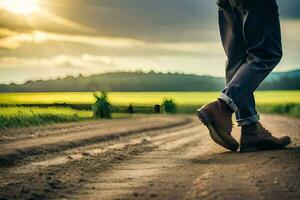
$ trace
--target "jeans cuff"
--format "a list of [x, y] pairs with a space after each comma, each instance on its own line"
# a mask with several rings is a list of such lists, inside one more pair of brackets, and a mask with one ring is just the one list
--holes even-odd
[[220, 99], [226, 102], [227, 105], [235, 112], [239, 111], [238, 110], [238, 108], [231, 98], [226, 95], [225, 93], [221, 93], [220, 97], [219, 95], [219, 99]]
[[243, 126], [255, 123], [259, 121], [260, 120], [260, 116], [258, 114], [248, 117], [240, 119], [238, 119], [236, 120], [238, 124], [238, 126]]

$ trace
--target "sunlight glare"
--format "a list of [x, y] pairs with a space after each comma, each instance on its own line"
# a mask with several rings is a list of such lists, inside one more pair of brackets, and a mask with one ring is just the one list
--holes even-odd
[[23, 15], [27, 15], [32, 13], [35, 11], [39, 10], [39, 0], [0, 0], [0, 7], [1, 7], [10, 12], [16, 14]]

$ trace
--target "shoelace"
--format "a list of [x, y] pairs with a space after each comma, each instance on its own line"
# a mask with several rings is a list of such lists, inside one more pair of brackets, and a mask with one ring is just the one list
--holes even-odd
[[272, 135], [271, 132], [267, 129], [265, 128], [261, 125], [260, 124], [261, 128], [265, 131], [262, 133], [269, 135], [273, 136]]

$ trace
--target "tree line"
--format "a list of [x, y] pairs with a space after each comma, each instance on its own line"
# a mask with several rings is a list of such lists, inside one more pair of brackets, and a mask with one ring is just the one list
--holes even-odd
[[[74, 92], [95, 91], [99, 89], [109, 91], [129, 91], [133, 92], [138, 91], [220, 91], [225, 85], [225, 79], [221, 77], [202, 76], [191, 74], [167, 73], [159, 73], [151, 72], [147, 73], [139, 72], [118, 72], [114, 73], [110, 73], [87, 76], [80, 76], [76, 77], [70, 76], [64, 78], [52, 80], [46, 80], [28, 81], [23, 84], [18, 84], [0, 85], [0, 92], [55, 92], [59, 91], [64, 92], [70, 91]], [[300, 76], [292, 77], [284, 76], [274, 80], [267, 80], [260, 86], [260, 90], [300, 90]]]

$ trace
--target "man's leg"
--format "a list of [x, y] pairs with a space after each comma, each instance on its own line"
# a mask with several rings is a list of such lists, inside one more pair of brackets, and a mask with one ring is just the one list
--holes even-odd
[[[247, 57], [246, 61], [237, 71], [224, 90], [221, 98], [231, 104], [233, 108], [237, 107], [240, 115], [246, 111], [241, 112], [245, 105], [245, 102], [255, 104], [254, 101], [245, 101], [254, 91], [265, 78], [279, 62], [282, 56], [281, 42], [280, 25], [279, 21], [278, 8], [275, 0], [253, 0], [249, 1], [233, 0], [229, 0], [233, 10], [238, 10], [237, 15], [243, 22], [242, 30], [244, 39], [247, 49]], [[282, 148], [291, 143], [291, 139], [287, 136], [278, 138], [271, 135], [271, 133], [262, 126], [259, 122], [255, 123], [249, 123], [252, 121], [259, 120], [254, 117], [250, 120], [251, 116], [249, 117], [240, 119], [240, 124], [242, 125], [240, 151], [243, 152], [254, 151], [268, 149], [277, 149]]]
[[[220, 33], [222, 37], [222, 42], [226, 53], [228, 58], [226, 73], [227, 81], [231, 79], [237, 70], [244, 62], [246, 55], [246, 51], [245, 44], [243, 40], [242, 32], [240, 27], [242, 23], [238, 23], [234, 18], [234, 16], [230, 4], [228, 0], [219, 0], [217, 4], [219, 5], [219, 15]], [[222, 100], [218, 99], [218, 100], [207, 105], [197, 110], [197, 115], [200, 120], [206, 125], [209, 130], [210, 135], [213, 140], [218, 144], [230, 150], [235, 151], [238, 149], [239, 145], [237, 141], [231, 136], [232, 124], [232, 117], [233, 111], [237, 111], [237, 109], [232, 109]]]
[[242, 108], [246, 99], [253, 94], [253, 93], [260, 84], [280, 61], [282, 56], [281, 39], [280, 26], [278, 12], [278, 8], [275, 0], [265, 0], [241, 1], [244, 2], [250, 2], [249, 5], [237, 4], [241, 0], [230, 0], [230, 3], [233, 8], [239, 11], [239, 16], [243, 23], [242, 29], [244, 38], [247, 48], [247, 56], [246, 61], [237, 71], [231, 80], [224, 89], [220, 98], [226, 101], [233, 107]]
[[[280, 27], [278, 13], [278, 9], [275, 0], [229, 0], [232, 8], [238, 11], [238, 18], [243, 22], [241, 30], [246, 48], [246, 58], [244, 62], [234, 74], [232, 78], [226, 86], [218, 100], [208, 104], [197, 110], [197, 116], [207, 127], [212, 138], [215, 142], [228, 149], [235, 151], [238, 149], [239, 145], [235, 139], [231, 136], [232, 126], [232, 113], [238, 111], [243, 108], [244, 103], [247, 98], [252, 95], [255, 90], [259, 85], [279, 62], [282, 56]], [[288, 136], [277, 138], [273, 136], [257, 122], [242, 126], [241, 151], [268, 149], [274, 149], [283, 148], [291, 142]], [[254, 97], [252, 102], [254, 107]], [[235, 35], [235, 32], [230, 33]]]
[[[231, 6], [229, 0], [221, 0], [218, 2], [219, 10], [219, 26], [222, 43], [226, 54], [228, 59], [226, 65], [226, 85], [230, 82], [235, 74], [238, 70], [243, 64], [246, 60], [247, 56], [247, 46], [244, 40], [243, 33], [243, 22], [239, 15], [238, 11]], [[246, 98], [245, 98], [242, 104], [241, 103], [238, 110], [236, 113], [236, 117], [237, 121], [240, 126], [249, 124], [257, 122], [259, 119], [255, 106], [255, 102], [253, 92]]]

